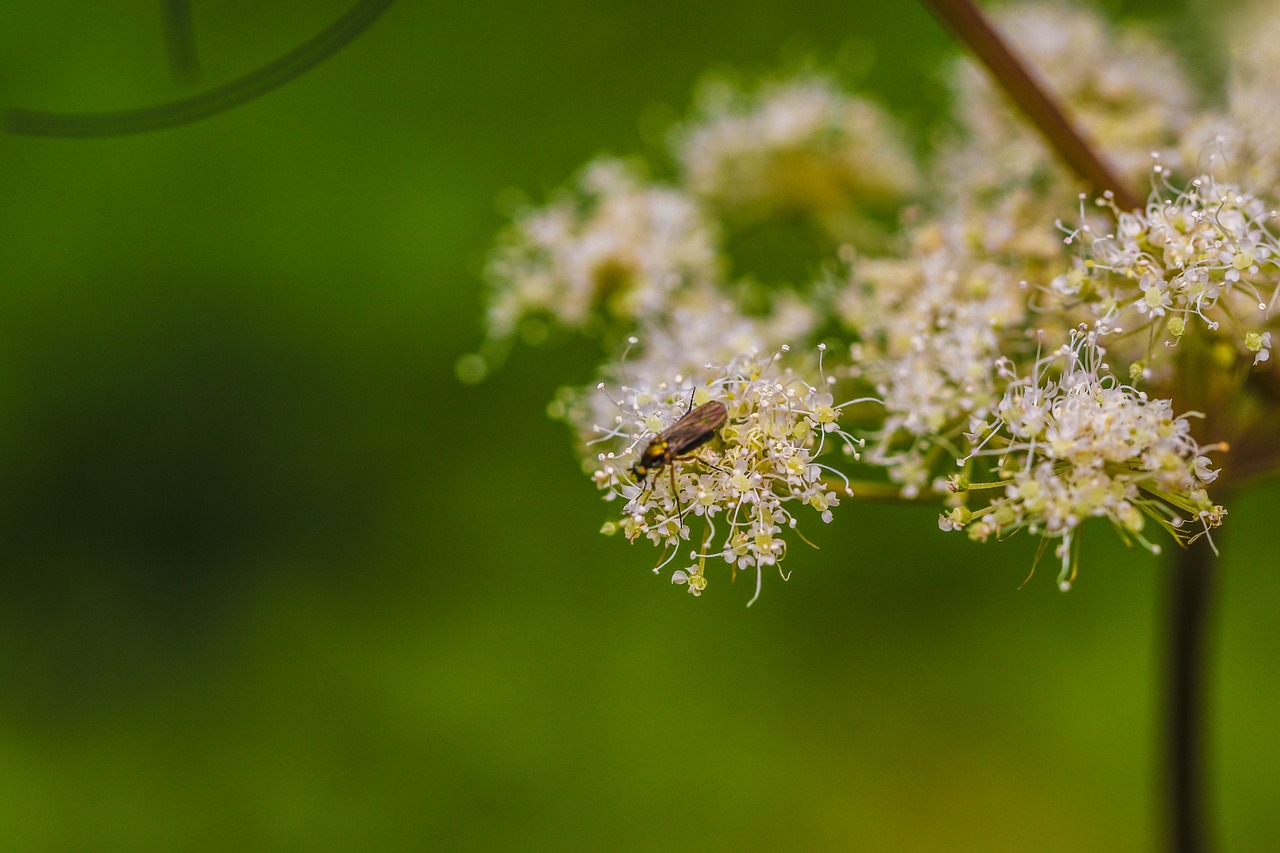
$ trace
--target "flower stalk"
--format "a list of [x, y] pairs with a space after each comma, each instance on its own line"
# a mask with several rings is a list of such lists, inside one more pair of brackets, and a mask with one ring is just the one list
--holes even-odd
[[1206, 849], [1207, 831], [1205, 765], [1206, 675], [1215, 573], [1217, 566], [1216, 556], [1208, 542], [1201, 541], [1176, 551], [1172, 559], [1167, 634], [1168, 639], [1165, 750], [1165, 821], [1168, 849], [1174, 853], [1200, 853]]

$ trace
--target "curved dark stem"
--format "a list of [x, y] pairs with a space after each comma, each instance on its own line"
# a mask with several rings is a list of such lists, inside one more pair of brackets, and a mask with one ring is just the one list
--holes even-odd
[[283, 56], [226, 84], [176, 101], [140, 109], [95, 113], [63, 113], [10, 108], [3, 116], [3, 127], [6, 132], [21, 135], [69, 138], [92, 138], [128, 135], [176, 127], [211, 117], [260, 97], [284, 85], [313, 68], [356, 38], [390, 7], [394, 0], [358, 0], [345, 14], [319, 34]]
[[1210, 618], [1216, 557], [1206, 540], [1202, 540], [1176, 552], [1172, 568], [1168, 636], [1168, 659], [1165, 746], [1165, 826], [1169, 850], [1175, 853], [1201, 853], [1207, 849], [1204, 733], [1205, 729], [1205, 680], [1206, 642]]
[[997, 83], [1040, 132], [1045, 140], [1069, 168], [1099, 192], [1110, 192], [1120, 209], [1133, 210], [1143, 207], [1141, 200], [1115, 172], [1099, 151], [1065, 115], [1060, 107], [1016, 54], [1012, 51], [973, 0], [920, 0], [984, 64]]

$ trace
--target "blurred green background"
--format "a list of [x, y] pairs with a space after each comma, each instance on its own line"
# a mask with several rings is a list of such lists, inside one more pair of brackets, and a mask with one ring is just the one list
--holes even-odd
[[[761, 70], [810, 49], [866, 68], [865, 87], [923, 134], [936, 127], [945, 90], [933, 69], [951, 47], [916, 5], [844, 2], [401, 3], [341, 53], [290, 85], [222, 116], [175, 130], [98, 141], [0, 137], [0, 846], [7, 850], [350, 849], [1136, 850], [1157, 843], [1163, 565], [1098, 528], [1087, 536], [1083, 577], [1063, 596], [1045, 571], [1018, 591], [1035, 549], [1029, 541], [982, 547], [937, 532], [932, 511], [846, 504], [816, 536], [822, 550], [793, 549], [790, 584], [769, 577], [760, 603], [746, 610], [751, 584], [716, 584], [699, 600], [650, 573], [653, 552], [595, 534], [607, 511], [543, 407], [558, 384], [589, 381], [594, 356], [585, 344], [521, 350], [485, 385], [459, 386], [452, 366], [480, 343], [480, 267], [511, 186], [540, 198], [594, 153], [646, 151], [646, 120], [684, 109], [694, 81], [717, 64]], [[1280, 835], [1280, 694], [1273, 520], [1280, 491], [1259, 491], [1231, 507], [1212, 655], [1212, 797], [1223, 850], [1269, 850]], [[27, 2], [0, 6], [0, 106], [64, 110], [130, 109], [190, 94], [168, 75], [158, 3]], [[344, 12], [344, 0], [193, 2], [204, 87], [226, 82], [294, 48]], [[1198, 68], [1215, 62], [1204, 42], [1190, 40]], [[1166, 18], [1176, 32], [1195, 33], [1195, 18]]]

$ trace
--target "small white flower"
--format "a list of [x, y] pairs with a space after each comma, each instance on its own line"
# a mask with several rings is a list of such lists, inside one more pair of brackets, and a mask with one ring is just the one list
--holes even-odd
[[672, 576], [672, 583], [687, 584], [688, 592], [696, 597], [700, 595], [706, 589], [707, 581], [699, 565], [686, 570], [676, 570]]
[[1138, 313], [1154, 318], [1163, 316], [1172, 303], [1163, 280], [1149, 274], [1143, 277], [1141, 286], [1142, 298], [1136, 302]]
[[1193, 466], [1194, 473], [1199, 480], [1204, 483], [1210, 483], [1217, 479], [1220, 473], [1220, 469], [1214, 469], [1210, 468], [1211, 462], [1206, 456], [1199, 456], [1194, 459]]
[[1256, 365], [1269, 359], [1269, 350], [1271, 346], [1271, 332], [1260, 333], [1254, 332], [1246, 333], [1244, 342], [1247, 350], [1255, 353], [1253, 364]]

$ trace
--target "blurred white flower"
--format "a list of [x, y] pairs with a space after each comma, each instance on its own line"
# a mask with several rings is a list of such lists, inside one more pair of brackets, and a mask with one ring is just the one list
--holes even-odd
[[645, 184], [632, 168], [619, 161], [606, 159], [587, 165], [572, 190], [545, 207], [520, 213], [489, 260], [486, 274], [492, 286], [489, 313], [490, 334], [497, 339], [509, 336], [524, 317], [546, 317], [561, 325], [580, 329], [609, 320], [627, 323], [664, 311], [671, 294], [718, 279], [719, 263], [715, 229], [692, 198], [675, 188]]
[[679, 131], [673, 143], [689, 189], [732, 218], [756, 218], [797, 213], [812, 215], [839, 232], [846, 216], [858, 217], [867, 210], [890, 210], [916, 189], [920, 175], [896, 125], [885, 111], [871, 101], [842, 92], [833, 79], [816, 73], [762, 83], [756, 90], [746, 90], [718, 80], [703, 86], [698, 114]]
[[[1144, 186], [1156, 152], [1168, 168], [1179, 165], [1178, 141], [1195, 116], [1196, 96], [1172, 51], [1149, 32], [1135, 26], [1120, 29], [1112, 26], [1096, 11], [1055, 1], [1009, 4], [993, 13], [1002, 32], [1062, 107], [1127, 178]], [[973, 60], [965, 59], [950, 78], [956, 93], [957, 114], [969, 137], [944, 156], [944, 169], [953, 191], [965, 194], [1019, 186], [1051, 169], [1057, 182], [1075, 183], [1047, 152], [1033, 127], [1015, 111], [1005, 95]]]

